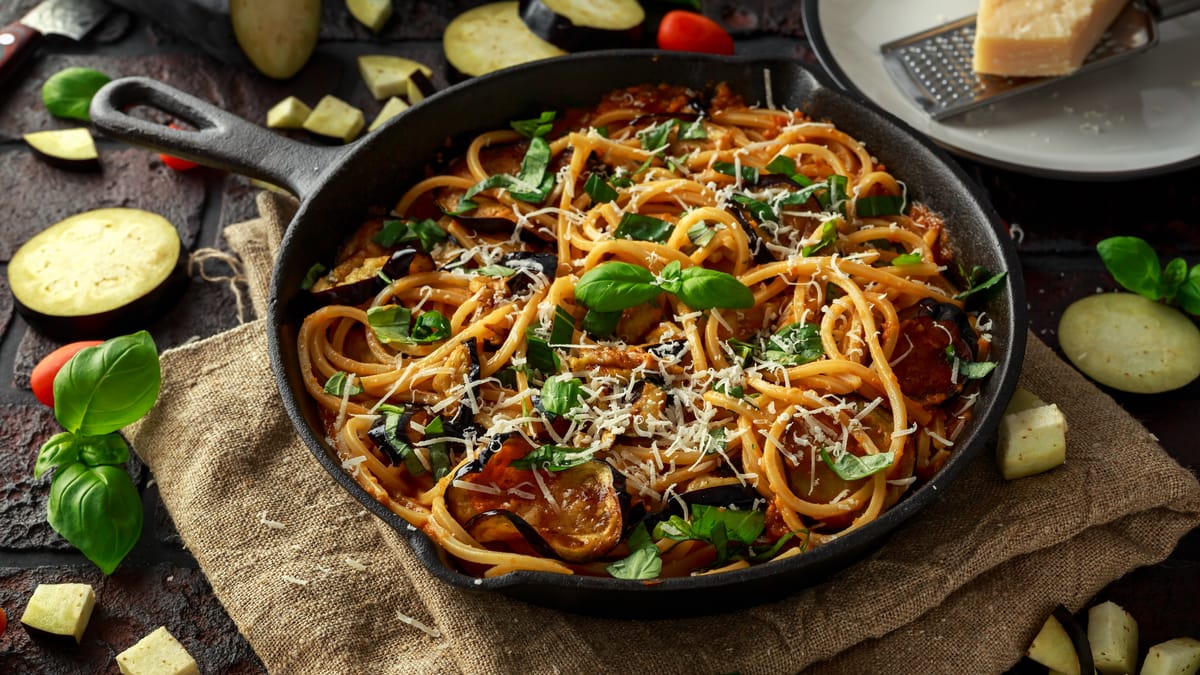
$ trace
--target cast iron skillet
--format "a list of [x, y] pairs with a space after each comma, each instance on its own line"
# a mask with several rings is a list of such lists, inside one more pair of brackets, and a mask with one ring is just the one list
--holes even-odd
[[[550, 59], [477, 78], [441, 91], [355, 143], [337, 148], [310, 146], [289, 140], [154, 81], [133, 77], [109, 83], [94, 99], [90, 113], [96, 126], [110, 136], [288, 187], [301, 198], [301, 208], [286, 232], [274, 269], [268, 317], [270, 357], [285, 410], [315, 457], [338, 483], [405, 537], [435, 577], [467, 589], [489, 589], [548, 606], [588, 613], [643, 617], [711, 612], [773, 599], [830, 576], [878, 547], [887, 534], [937, 497], [965, 467], [992, 443], [993, 433], [1017, 381], [1025, 346], [1025, 295], [1014, 246], [982, 193], [944, 153], [900, 122], [861, 99], [834, 91], [822, 78], [795, 62], [645, 51], [609, 51]], [[524, 571], [482, 581], [454, 570], [431, 540], [371, 498], [342, 469], [322, 430], [315, 407], [301, 383], [295, 340], [301, 320], [301, 280], [315, 262], [329, 262], [340, 244], [359, 226], [370, 206], [391, 206], [451, 139], [464, 139], [479, 131], [506, 127], [509, 120], [533, 117], [543, 110], [592, 105], [607, 91], [632, 84], [664, 82], [700, 88], [723, 81], [731, 83], [749, 102], [799, 108], [819, 119], [828, 119], [859, 139], [907, 185], [909, 194], [945, 216], [952, 247], [961, 263], [1009, 272], [1004, 287], [989, 300], [997, 368], [985, 382], [972, 419], [946, 466], [936, 477], [871, 524], [796, 558], [719, 575], [670, 579], [655, 584]], [[191, 122], [198, 132], [177, 131], [121, 113], [134, 104], [150, 105]]]

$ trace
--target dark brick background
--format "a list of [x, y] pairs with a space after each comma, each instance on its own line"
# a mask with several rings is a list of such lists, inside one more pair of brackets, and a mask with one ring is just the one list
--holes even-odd
[[[360, 81], [354, 61], [356, 54], [387, 52], [414, 58], [435, 67], [435, 84], [446, 85], [439, 35], [450, 18], [479, 0], [396, 2], [396, 15], [377, 37], [350, 19], [340, 0], [325, 0], [320, 46], [305, 70], [290, 82], [273, 81], [200, 52], [179, 36], [185, 27], [164, 28], [120, 11], [81, 44], [53, 40], [20, 75], [0, 87], [0, 267], [26, 238], [68, 215], [101, 206], [133, 206], [162, 214], [176, 224], [189, 248], [223, 246], [222, 226], [254, 216], [254, 191], [245, 179], [206, 169], [180, 174], [165, 168], [155, 154], [100, 138], [101, 172], [67, 173], [37, 162], [20, 140], [20, 133], [70, 125], [48, 116], [40, 102], [39, 87], [47, 76], [70, 64], [94, 67], [113, 75], [153, 76], [260, 124], [268, 108], [286, 95], [296, 95], [310, 104], [330, 92], [358, 105], [371, 120], [379, 108]], [[104, 576], [52, 532], [43, 519], [49, 480], [33, 481], [32, 468], [37, 447], [58, 429], [50, 411], [36, 402], [27, 388], [31, 367], [58, 344], [30, 330], [13, 312], [5, 277], [0, 275], [0, 605], [9, 616], [10, 627], [0, 635], [0, 674], [118, 672], [112, 657], [161, 624], [166, 626], [198, 660], [204, 673], [255, 673], [263, 667], [224, 612], [175, 531], [146, 470], [134, 459], [130, 467], [144, 495], [145, 530], [135, 550], [111, 577]], [[989, 192], [999, 213], [1026, 233], [1019, 247], [1029, 293], [1030, 320], [1036, 333], [1057, 349], [1054, 331], [1061, 309], [1074, 299], [1115, 286], [1094, 253], [1095, 241], [1113, 234], [1139, 234], [1166, 255], [1184, 255], [1191, 264], [1200, 260], [1200, 167], [1132, 182], [1076, 184], [1021, 175], [962, 161], [964, 168]], [[1122, 603], [1141, 622], [1143, 647], [1184, 634], [1200, 636], [1200, 533], [1192, 532], [1166, 563], [1139, 570], [1112, 584], [1097, 597]], [[816, 64], [803, 38], [800, 2], [791, 0], [706, 1], [706, 14], [723, 21], [738, 38], [739, 53], [785, 55]], [[32, 641], [17, 621], [37, 583], [92, 583], [100, 602], [79, 648]], [[1154, 432], [1173, 455], [1193, 470], [1200, 469], [1195, 420], [1200, 412], [1200, 382], [1166, 395], [1138, 396], [1109, 392]], [[161, 350], [237, 325], [234, 296], [227, 284], [205, 282], [195, 273], [183, 299], [150, 328]], [[0, 0], [0, 24], [24, 14], [37, 0]], [[210, 275], [228, 275], [218, 262], [209, 262]], [[1017, 664], [1016, 672], [1037, 672], [1026, 664]]]

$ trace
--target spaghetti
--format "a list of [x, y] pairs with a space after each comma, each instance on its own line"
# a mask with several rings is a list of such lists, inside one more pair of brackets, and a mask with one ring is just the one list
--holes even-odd
[[904, 186], [853, 137], [798, 112], [749, 107], [722, 84], [708, 97], [679, 87], [643, 86], [612, 92], [593, 109], [527, 120], [474, 137], [464, 153], [405, 192], [389, 215], [369, 219], [341, 250], [332, 270], [314, 269], [313, 298], [319, 306], [304, 320], [298, 340], [302, 374], [346, 470], [379, 501], [430, 536], [465, 572], [486, 577], [524, 569], [644, 579], [725, 571], [801, 553], [869, 523], [946, 463], [975, 399], [970, 381], [987, 375], [988, 319], [964, 310], [959, 287], [947, 278], [943, 220], [920, 204], [909, 204]]

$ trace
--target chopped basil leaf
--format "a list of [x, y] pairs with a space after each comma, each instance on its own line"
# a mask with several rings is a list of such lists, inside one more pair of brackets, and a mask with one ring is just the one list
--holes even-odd
[[728, 395], [734, 398], [740, 399], [744, 398], [744, 388], [739, 385], [731, 387], [727, 387], [724, 383], [717, 382], [713, 387], [714, 391]]
[[947, 360], [952, 364], [957, 364], [957, 368], [959, 373], [968, 379], [982, 379], [992, 372], [997, 366], [997, 362], [981, 362], [969, 361], [959, 358], [953, 345], [948, 345], [945, 349], [945, 355]]
[[403, 462], [408, 473], [412, 476], [418, 476], [425, 473], [425, 469], [414, 449], [408, 441], [404, 430], [400, 428], [400, 422], [405, 418], [401, 415], [392, 413], [385, 413], [384, 420], [384, 442], [381, 446], [395, 462]]
[[797, 322], [786, 326], [766, 340], [763, 349], [764, 360], [787, 366], [801, 365], [818, 359], [825, 354], [818, 324]]
[[613, 238], [629, 239], [662, 243], [668, 239], [675, 226], [671, 223], [654, 217], [631, 213], [624, 213], [613, 233]]
[[376, 408], [376, 412], [380, 414], [391, 412], [391, 413], [402, 414], [406, 409], [402, 406], [397, 406], [392, 404], [384, 403], [378, 405]]
[[486, 276], [499, 277], [508, 277], [512, 276], [517, 272], [514, 269], [504, 266], [496, 264], [490, 264], [475, 270], [475, 273]]
[[920, 264], [922, 261], [922, 257], [920, 251], [916, 251], [914, 252], [908, 253], [895, 256], [891, 261], [891, 265], [896, 266], [904, 266]]
[[541, 401], [542, 407], [546, 412], [556, 416], [566, 416], [579, 405], [584, 396], [580, 379], [562, 375], [547, 378], [541, 390]]
[[327, 270], [325, 266], [320, 263], [314, 263], [306, 273], [302, 281], [300, 286], [302, 290], [309, 290], [316, 282]]
[[860, 457], [847, 452], [835, 460], [827, 450], [823, 448], [819, 451], [820, 457], [832, 471], [842, 479], [849, 481], [861, 479], [886, 469], [891, 466], [894, 460], [894, 452], [890, 451], [882, 453]]
[[525, 469], [531, 469], [538, 468], [550, 471], [562, 471], [585, 463], [592, 460], [595, 450], [590, 448], [582, 449], [548, 444], [538, 447], [520, 459], [514, 460], [511, 464], [512, 468]]
[[411, 311], [407, 308], [395, 304], [373, 307], [367, 310], [367, 320], [377, 339], [385, 343], [401, 342], [407, 343], [412, 341], [409, 332], [409, 328], [411, 321]]
[[707, 139], [707, 133], [702, 119], [696, 119], [695, 121], [687, 123], [681, 123], [679, 128], [678, 137], [679, 140], [702, 140]]
[[816, 243], [804, 246], [801, 252], [803, 256], [810, 256], [824, 248], [836, 242], [838, 233], [837, 228], [838, 218], [833, 218], [822, 223], [820, 230], [820, 238]]
[[685, 520], [679, 516], [672, 516], [669, 520], [661, 522], [655, 527], [654, 538], [667, 538], [679, 541], [693, 539], [707, 542], [713, 545], [717, 552], [716, 564], [720, 564], [729, 559], [729, 543], [747, 546], [755, 541], [765, 528], [765, 518], [763, 512], [755, 510], [738, 510], [697, 504], [692, 507], [691, 520]]
[[477, 206], [471, 199], [479, 193], [492, 188], [503, 188], [515, 199], [530, 203], [539, 203], [545, 200], [555, 183], [555, 174], [547, 171], [551, 157], [549, 144], [540, 136], [531, 139], [519, 172], [516, 176], [505, 174], [492, 175], [469, 188], [461, 198], [455, 214], [460, 214]]
[[556, 347], [568, 346], [572, 343], [574, 336], [574, 317], [563, 307], [559, 304], [555, 309], [549, 342], [550, 345]]
[[341, 371], [336, 371], [326, 382], [323, 389], [325, 393], [340, 397], [360, 395], [364, 390], [358, 383], [357, 377], [351, 380], [348, 373]]
[[744, 195], [735, 195], [731, 198], [740, 204], [745, 205], [758, 222], [778, 222], [778, 218], [773, 207], [766, 203], [749, 197]]
[[497, 372], [496, 377], [502, 386], [509, 389], [513, 389], [517, 388], [517, 377], [518, 369], [512, 365]]
[[444, 427], [444, 423], [441, 417], [437, 416], [425, 426], [425, 432], [426, 436], [431, 436], [445, 433]]
[[535, 370], [545, 375], [552, 375], [558, 372], [560, 365], [558, 357], [548, 343], [530, 329], [526, 329], [526, 356], [528, 364]]
[[609, 130], [608, 130], [607, 126], [595, 127], [596, 133], [603, 138], [607, 139], [610, 138]]
[[678, 124], [678, 120], [674, 119], [670, 119], [662, 123], [641, 131], [637, 133], [637, 137], [641, 140], [641, 144], [643, 149], [656, 152], [662, 150], [668, 143], [671, 130]]
[[717, 427], [709, 430], [709, 435], [702, 440], [703, 455], [721, 454], [726, 448], [726, 431], [724, 427]]
[[758, 182], [759, 176], [759, 171], [757, 168], [743, 165], [739, 167], [733, 163], [725, 162], [716, 162], [711, 166], [717, 172], [737, 178], [740, 170], [740, 176], [743, 181], [753, 184]]
[[688, 172], [685, 165], [680, 162], [685, 158], [666, 157], [665, 162], [672, 173], [675, 173], [683, 175], [687, 175]]
[[433, 470], [433, 476], [435, 481], [447, 476], [450, 470], [450, 460], [447, 443], [435, 443], [429, 447], [429, 457]]
[[905, 196], [882, 195], [878, 196], [861, 197], [855, 200], [855, 212], [858, 217], [870, 217], [902, 214], [907, 206]]
[[418, 221], [410, 220], [386, 220], [380, 230], [371, 240], [385, 247], [391, 247], [401, 243], [417, 241], [424, 252], [431, 252], [437, 244], [447, 239], [449, 234], [430, 218]]
[[797, 172], [795, 162], [793, 158], [782, 155], [777, 155], [765, 168], [770, 172], [783, 175], [793, 182], [802, 187], [808, 187], [814, 185], [813, 181], [806, 176]]
[[647, 580], [657, 578], [661, 572], [662, 562], [658, 549], [653, 540], [649, 536], [644, 523], [637, 526], [630, 534], [626, 543], [631, 552], [629, 556], [606, 566], [606, 570], [615, 578], [633, 580]]
[[692, 244], [698, 247], [702, 248], [710, 243], [715, 236], [717, 232], [715, 228], [711, 227], [704, 221], [700, 221], [689, 227], [687, 234]]
[[450, 325], [448, 319], [438, 311], [434, 310], [425, 312], [418, 317], [413, 325], [411, 333], [411, 341], [419, 343], [429, 343], [446, 339], [450, 336]]
[[544, 111], [536, 118], [522, 120], [518, 120], [510, 122], [511, 127], [523, 135], [531, 138], [545, 136], [551, 129], [556, 116], [556, 111]]
[[847, 199], [847, 190], [848, 180], [846, 176], [839, 175], [835, 174], [828, 177], [826, 182], [827, 188], [824, 192], [816, 192], [816, 196], [823, 209], [830, 211], [837, 210], [844, 213], [844, 204]]
[[[790, 540], [798, 533], [796, 532], [788, 532], [774, 543], [771, 547], [760, 552], [755, 553], [749, 557], [750, 561], [756, 563], [768, 561], [776, 556], [786, 544]], [[803, 552], [807, 545], [807, 537], [800, 550]], [[807, 535], [809, 531], [805, 530], [802, 532]]]
[[[646, 171], [652, 164], [654, 157], [653, 155], [644, 161], [630, 176], [630, 178], [636, 177]], [[632, 184], [631, 180], [622, 186], [617, 187], [627, 187]], [[617, 186], [616, 182], [614, 181], [614, 186]]]
[[[969, 285], [966, 290], [955, 295], [954, 298], [960, 300], [982, 291], [989, 289], [997, 285], [1006, 276], [1007, 272], [1000, 272], [989, 277], [988, 272], [985, 268], [978, 266], [974, 266], [968, 275], [964, 275], [967, 279]], [[975, 281], [982, 278], [982, 281]]]
[[619, 310], [610, 312], [603, 312], [589, 309], [585, 314], [581, 323], [582, 329], [597, 337], [604, 338], [611, 337], [615, 331], [623, 312]]
[[589, 177], [585, 183], [584, 189], [594, 203], [601, 203], [610, 202], [616, 199], [618, 195], [615, 189], [604, 180], [599, 174], [593, 173]]
[[739, 364], [744, 367], [747, 366], [758, 349], [755, 345], [740, 340], [735, 338], [730, 338], [727, 342], [732, 351], [734, 356], [739, 360]]

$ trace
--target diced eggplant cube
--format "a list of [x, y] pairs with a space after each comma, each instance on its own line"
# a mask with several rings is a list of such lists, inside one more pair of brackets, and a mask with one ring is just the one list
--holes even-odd
[[267, 127], [277, 129], [298, 129], [303, 128], [305, 123], [312, 111], [310, 107], [294, 96], [290, 96], [276, 103], [267, 113]]
[[160, 627], [117, 656], [116, 660], [122, 675], [199, 675], [199, 669], [195, 660], [165, 627]]
[[89, 584], [39, 584], [35, 589], [21, 618], [21, 623], [30, 629], [51, 636], [72, 636], [76, 643], [80, 642], [95, 605], [95, 593]]
[[347, 7], [353, 17], [372, 31], [377, 33], [386, 23], [393, 13], [392, 0], [346, 0]]
[[370, 133], [387, 121], [409, 108], [409, 105], [403, 100], [397, 97], [390, 97], [366, 131]]
[[355, 139], [365, 126], [365, 119], [361, 110], [333, 96], [324, 96], [303, 124], [305, 130], [322, 137], [347, 143]]
[[407, 94], [409, 82], [414, 73], [422, 73], [428, 79], [433, 70], [423, 64], [403, 57], [387, 55], [364, 55], [357, 58], [359, 70], [364, 82], [373, 96], [379, 101], [395, 96], [402, 96]]
[[1002, 418], [998, 436], [997, 457], [1002, 476], [1010, 480], [1047, 471], [1064, 463], [1066, 458], [1066, 436], [1067, 424], [1065, 418], [1055, 404], [1043, 406], [1007, 415]]

